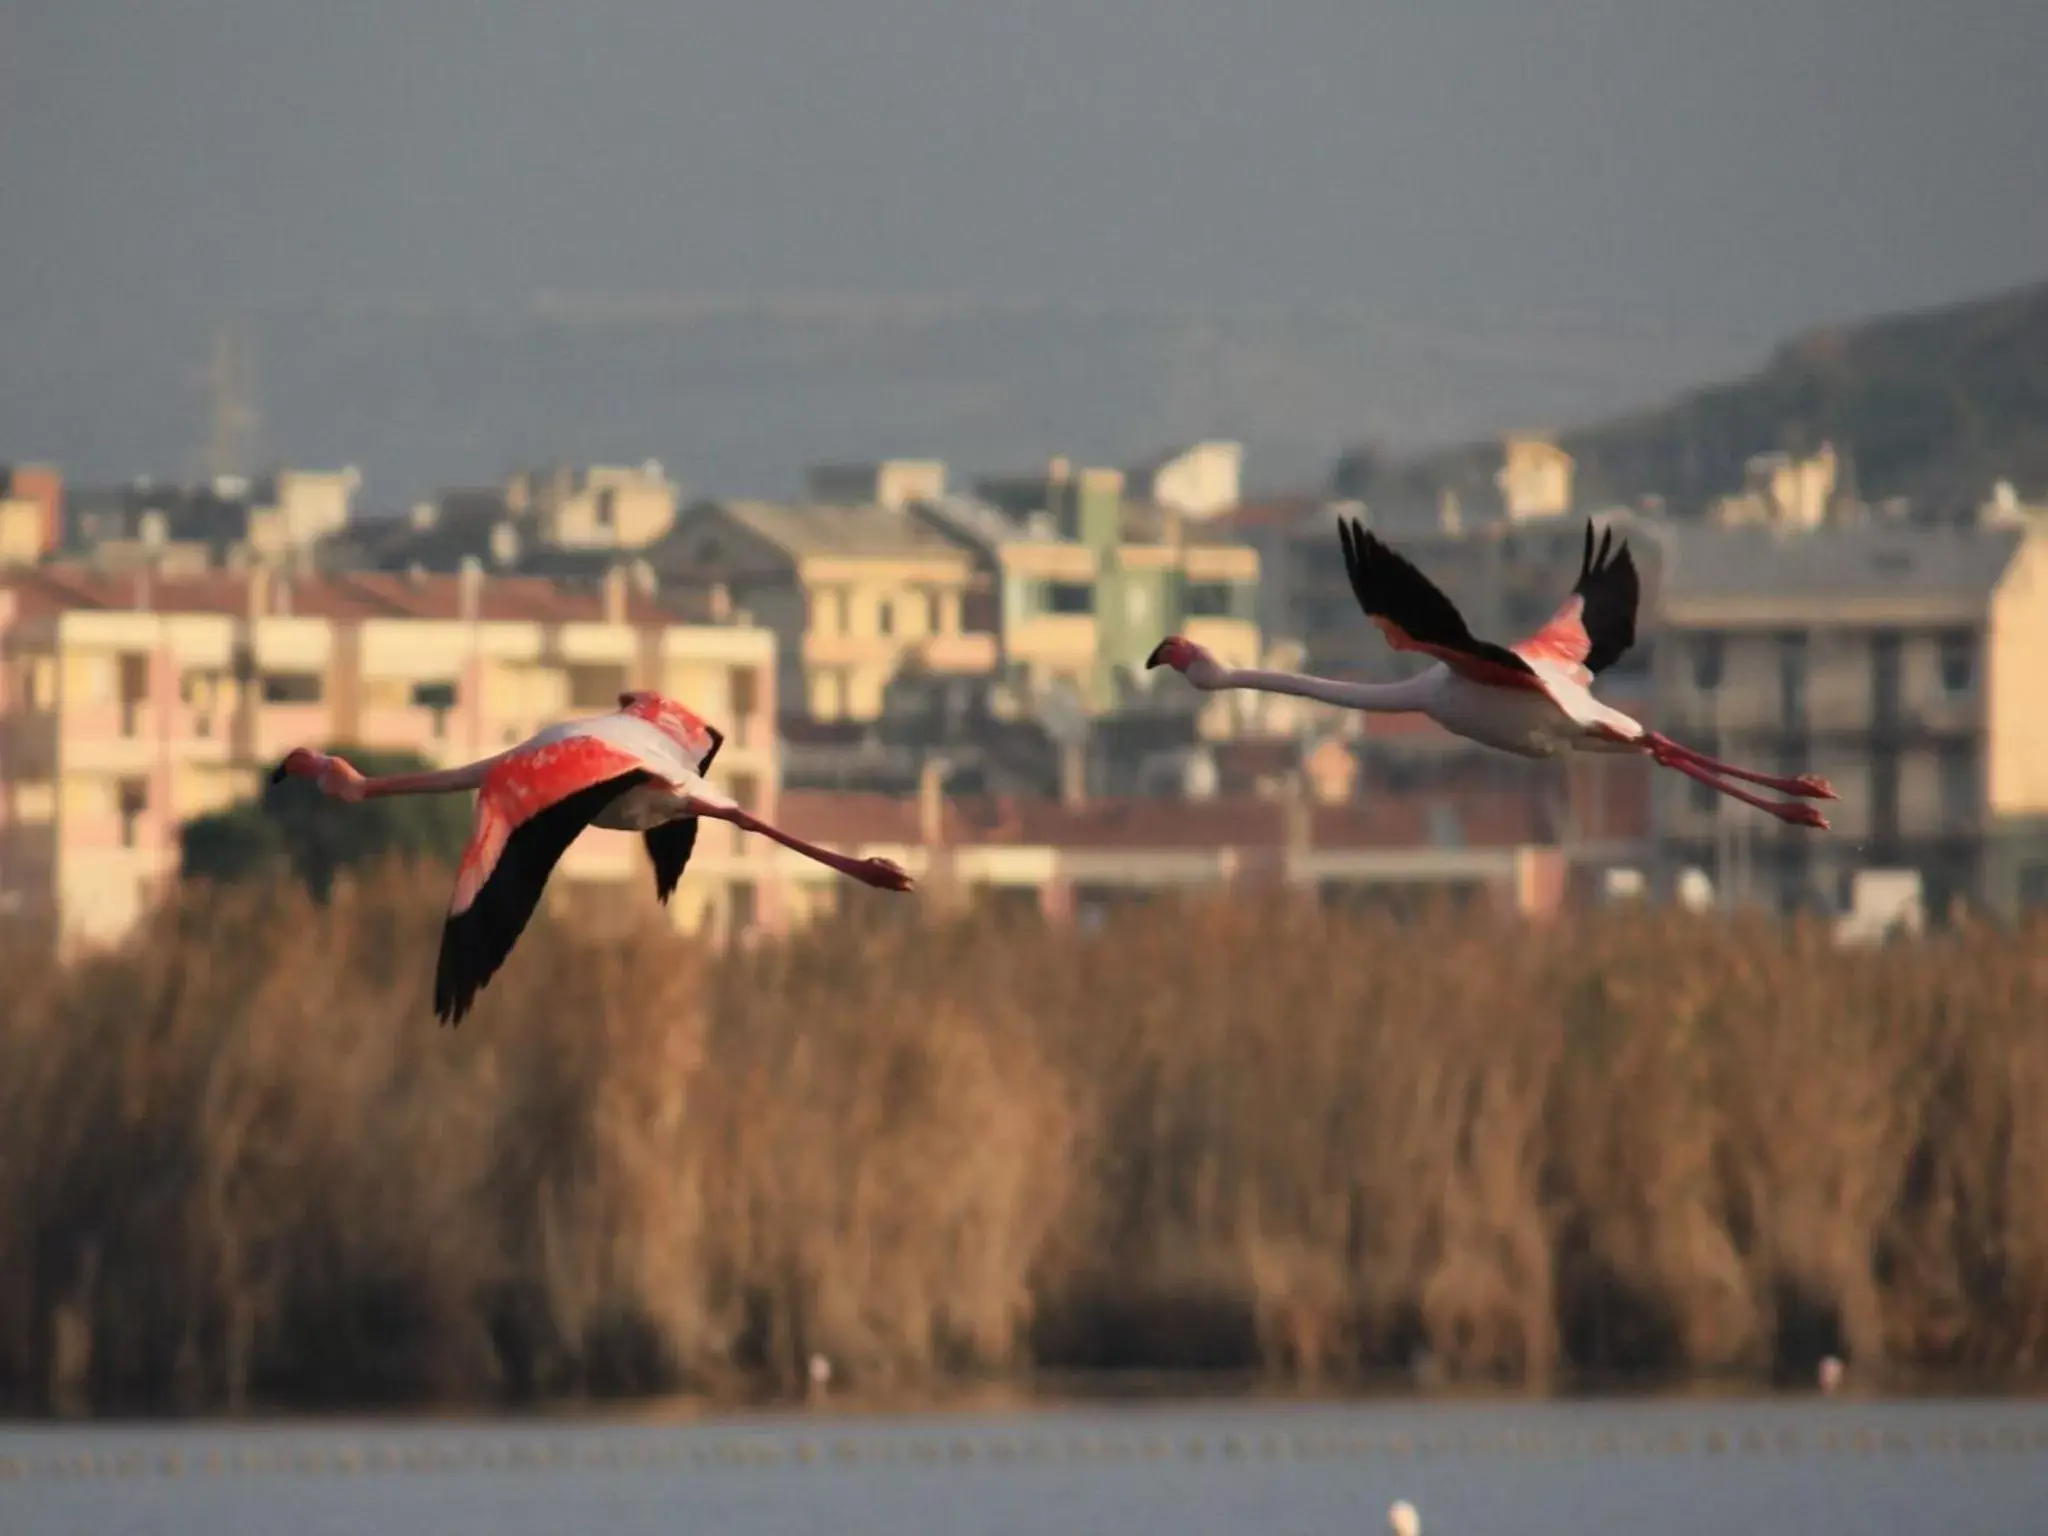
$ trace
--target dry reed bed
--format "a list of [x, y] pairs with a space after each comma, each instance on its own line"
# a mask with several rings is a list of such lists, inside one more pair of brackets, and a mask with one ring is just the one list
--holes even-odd
[[209, 1409], [263, 1401], [479, 1400], [643, 1391], [793, 1389], [814, 1348], [867, 1385], [1017, 1370], [1200, 1367], [1339, 1382], [1428, 1353], [1453, 1375], [1547, 1385], [1573, 1369], [1656, 1375], [1802, 1368], [1828, 1348], [1899, 1367], [2035, 1373], [2048, 1356], [2048, 933], [1973, 929], [1885, 951], [1837, 952], [1817, 930], [1640, 913], [1547, 928], [1330, 916], [1283, 901], [1156, 908], [1092, 937], [994, 920], [842, 924], [740, 957], [707, 953], [645, 921], [624, 933], [539, 921], [461, 1031], [438, 1031], [427, 1008], [440, 887], [392, 870], [318, 908], [292, 890], [190, 892], [123, 952], [64, 971], [25, 945], [0, 958], [0, 1395], [24, 1410]]

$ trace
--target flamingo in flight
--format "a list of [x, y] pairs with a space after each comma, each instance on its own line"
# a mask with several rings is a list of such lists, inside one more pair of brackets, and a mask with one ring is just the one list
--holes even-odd
[[1362, 711], [1424, 714], [1456, 735], [1521, 756], [1546, 760], [1572, 751], [1635, 752], [1790, 824], [1826, 830], [1830, 824], [1815, 805], [1762, 798], [1737, 786], [1738, 780], [1804, 799], [1837, 799], [1829, 782], [1813, 774], [1786, 777], [1761, 773], [1715, 759], [1661, 734], [1594, 698], [1590, 684], [1634, 645], [1640, 579], [1625, 541], [1616, 553], [1611, 528], [1597, 542], [1589, 522], [1581, 568], [1571, 595], [1538, 631], [1510, 647], [1475, 638], [1451, 600], [1415, 566], [1357, 523], [1340, 520], [1339, 534], [1350, 584], [1361, 607], [1396, 650], [1419, 652], [1437, 663], [1414, 677], [1392, 684], [1348, 683], [1282, 672], [1224, 668], [1205, 649], [1177, 635], [1159, 642], [1146, 665], [1172, 667], [1203, 691], [1238, 688], [1303, 697]]
[[435, 985], [435, 1012], [445, 1025], [457, 1025], [506, 958], [531, 917], [547, 879], [567, 847], [587, 825], [641, 833], [653, 866], [657, 900], [666, 905], [693, 852], [701, 819], [718, 819], [763, 836], [875, 888], [908, 892], [913, 882], [901, 867], [883, 858], [855, 859], [806, 842], [754, 816], [708, 783], [705, 777], [724, 739], [724, 734], [678, 703], [651, 691], [621, 693], [616, 712], [548, 727], [503, 754], [447, 770], [366, 778], [343, 758], [297, 747], [271, 774], [273, 784], [292, 776], [312, 779], [324, 794], [350, 803], [390, 795], [478, 790], [474, 826], [462, 856], [442, 935]]

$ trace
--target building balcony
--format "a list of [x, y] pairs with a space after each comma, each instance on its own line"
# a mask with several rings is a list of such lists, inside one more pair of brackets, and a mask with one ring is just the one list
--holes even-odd
[[1005, 640], [1005, 649], [1008, 659], [1030, 666], [1049, 666], [1065, 668], [1084, 668], [1093, 664], [1098, 646], [1098, 628], [1094, 616], [1089, 614], [1047, 614], [1018, 619], [1009, 624]]
[[913, 643], [904, 649], [932, 671], [961, 674], [982, 674], [995, 672], [998, 662], [999, 649], [996, 635], [988, 632], [970, 632], [929, 637]]

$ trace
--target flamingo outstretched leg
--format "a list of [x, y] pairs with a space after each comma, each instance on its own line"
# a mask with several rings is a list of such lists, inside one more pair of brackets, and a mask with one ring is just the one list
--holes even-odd
[[1653, 761], [1709, 786], [1724, 795], [1763, 811], [1786, 823], [1824, 830], [1831, 828], [1827, 818], [1817, 807], [1799, 802], [1775, 801], [1753, 794], [1717, 776], [1703, 764], [1689, 757], [1651, 749]]
[[1835, 799], [1840, 797], [1826, 778], [1812, 774], [1789, 776], [1773, 775], [1743, 768], [1715, 758], [1650, 730], [1642, 739], [1656, 759], [1668, 766], [1674, 766], [1666, 759], [1684, 759], [1724, 779], [1736, 779], [1788, 794], [1815, 799]]
[[892, 861], [878, 857], [856, 859], [797, 837], [733, 805], [717, 805], [696, 801], [691, 808], [700, 817], [728, 821], [743, 830], [765, 836], [787, 848], [874, 888], [902, 892], [914, 889], [913, 878]]
[[[1788, 823], [1829, 831], [1830, 823], [1816, 807], [1807, 804], [1772, 800], [1747, 792], [1728, 780], [1739, 778], [1772, 786], [1793, 784], [1800, 781], [1770, 777], [1730, 768], [1721, 773], [1715, 760], [1690, 751], [1658, 733], [1646, 731], [1638, 735], [1628, 734], [1608, 724], [1595, 725], [1589, 733], [1598, 750], [1642, 752], [1659, 766], [1674, 770], [1740, 802]], [[1815, 786], [1827, 790], [1826, 798], [1835, 798], [1831, 788], [1816, 778], [1803, 792], [1813, 794]]]

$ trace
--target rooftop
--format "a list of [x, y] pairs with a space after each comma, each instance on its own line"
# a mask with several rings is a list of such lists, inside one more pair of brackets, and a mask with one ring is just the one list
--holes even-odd
[[[12, 591], [23, 614], [40, 617], [65, 612], [128, 611], [246, 617], [256, 605], [269, 615], [349, 621], [396, 619], [453, 621], [464, 618], [463, 577], [355, 572], [314, 575], [219, 571], [176, 577], [140, 572], [115, 573], [75, 564], [50, 564], [16, 573], [0, 582], [0, 590]], [[604, 623], [607, 603], [601, 583], [577, 586], [529, 577], [488, 577], [476, 582], [477, 618], [487, 622]], [[637, 625], [667, 626], [688, 621], [643, 592], [627, 589], [625, 621]], [[271, 586], [258, 596], [253, 585], [267, 579]]]
[[964, 553], [955, 542], [910, 513], [880, 506], [841, 506], [818, 504], [788, 504], [749, 500], [728, 500], [711, 504], [760, 537], [791, 554], [894, 558], [946, 555], [964, 558]]
[[1989, 598], [2025, 536], [2021, 528], [1866, 523], [1799, 531], [1765, 526], [1671, 525], [1656, 535], [1664, 550], [1664, 595], [1674, 602], [1728, 597], [1762, 602], [1881, 596], [1904, 590], [1923, 599], [1978, 602]]

